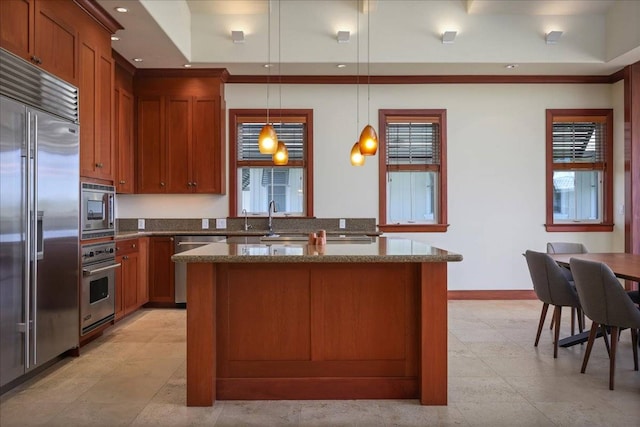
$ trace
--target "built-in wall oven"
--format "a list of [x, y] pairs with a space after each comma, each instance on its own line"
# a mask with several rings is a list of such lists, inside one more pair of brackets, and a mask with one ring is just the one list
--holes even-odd
[[114, 319], [115, 307], [115, 269], [121, 265], [115, 262], [115, 242], [110, 242], [99, 243], [82, 245], [81, 250], [82, 277], [80, 313], [81, 317], [81, 336]]
[[84, 240], [93, 238], [115, 236], [115, 187], [106, 185], [82, 182], [81, 185], [81, 239]]

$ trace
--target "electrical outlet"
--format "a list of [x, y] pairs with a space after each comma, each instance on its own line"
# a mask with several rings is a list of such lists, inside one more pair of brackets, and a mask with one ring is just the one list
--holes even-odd
[[138, 219], [138, 229], [140, 230], [144, 230], [145, 228], [145, 219]]
[[208, 229], [209, 227], [209, 219], [207, 218], [203, 218], [202, 221], [202, 229]]
[[219, 229], [226, 229], [227, 227], [227, 225], [226, 218], [217, 218], [216, 221], [216, 228]]
[[339, 228], [341, 229], [345, 229], [346, 227], [346, 220], [344, 219], [339, 219]]

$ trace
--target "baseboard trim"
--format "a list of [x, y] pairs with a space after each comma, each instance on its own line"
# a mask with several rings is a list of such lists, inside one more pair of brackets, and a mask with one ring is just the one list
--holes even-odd
[[537, 299], [534, 290], [461, 290], [457, 291], [448, 291], [448, 300], [533, 300]]

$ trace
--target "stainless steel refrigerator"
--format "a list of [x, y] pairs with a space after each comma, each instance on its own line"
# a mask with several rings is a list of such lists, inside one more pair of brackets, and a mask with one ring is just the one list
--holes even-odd
[[79, 283], [79, 137], [76, 88], [0, 49], [0, 385], [3, 391], [19, 381], [19, 377], [43, 366], [58, 356], [79, 345], [78, 289]]

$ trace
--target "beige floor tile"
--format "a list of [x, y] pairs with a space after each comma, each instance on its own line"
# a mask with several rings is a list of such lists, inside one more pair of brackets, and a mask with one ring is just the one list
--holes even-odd
[[[586, 345], [561, 348], [557, 359], [553, 358], [552, 332], [548, 328], [548, 319], [538, 347], [532, 347], [541, 307], [538, 301], [450, 301], [449, 306], [449, 406], [423, 407], [415, 400], [281, 401], [218, 401], [212, 408], [186, 408], [186, 346], [185, 342], [186, 310], [143, 309], [125, 318], [101, 337], [81, 349], [81, 357], [66, 359], [0, 397], [0, 427], [34, 425], [59, 426], [115, 426], [119, 425], [154, 426], [368, 426], [450, 426], [575, 425], [640, 426], [640, 373], [633, 371], [629, 333], [623, 333], [619, 345], [616, 374], [616, 391], [608, 390], [608, 357], [602, 341], [596, 342], [586, 374], [579, 373]], [[569, 313], [563, 313], [561, 336], [569, 335]]]

